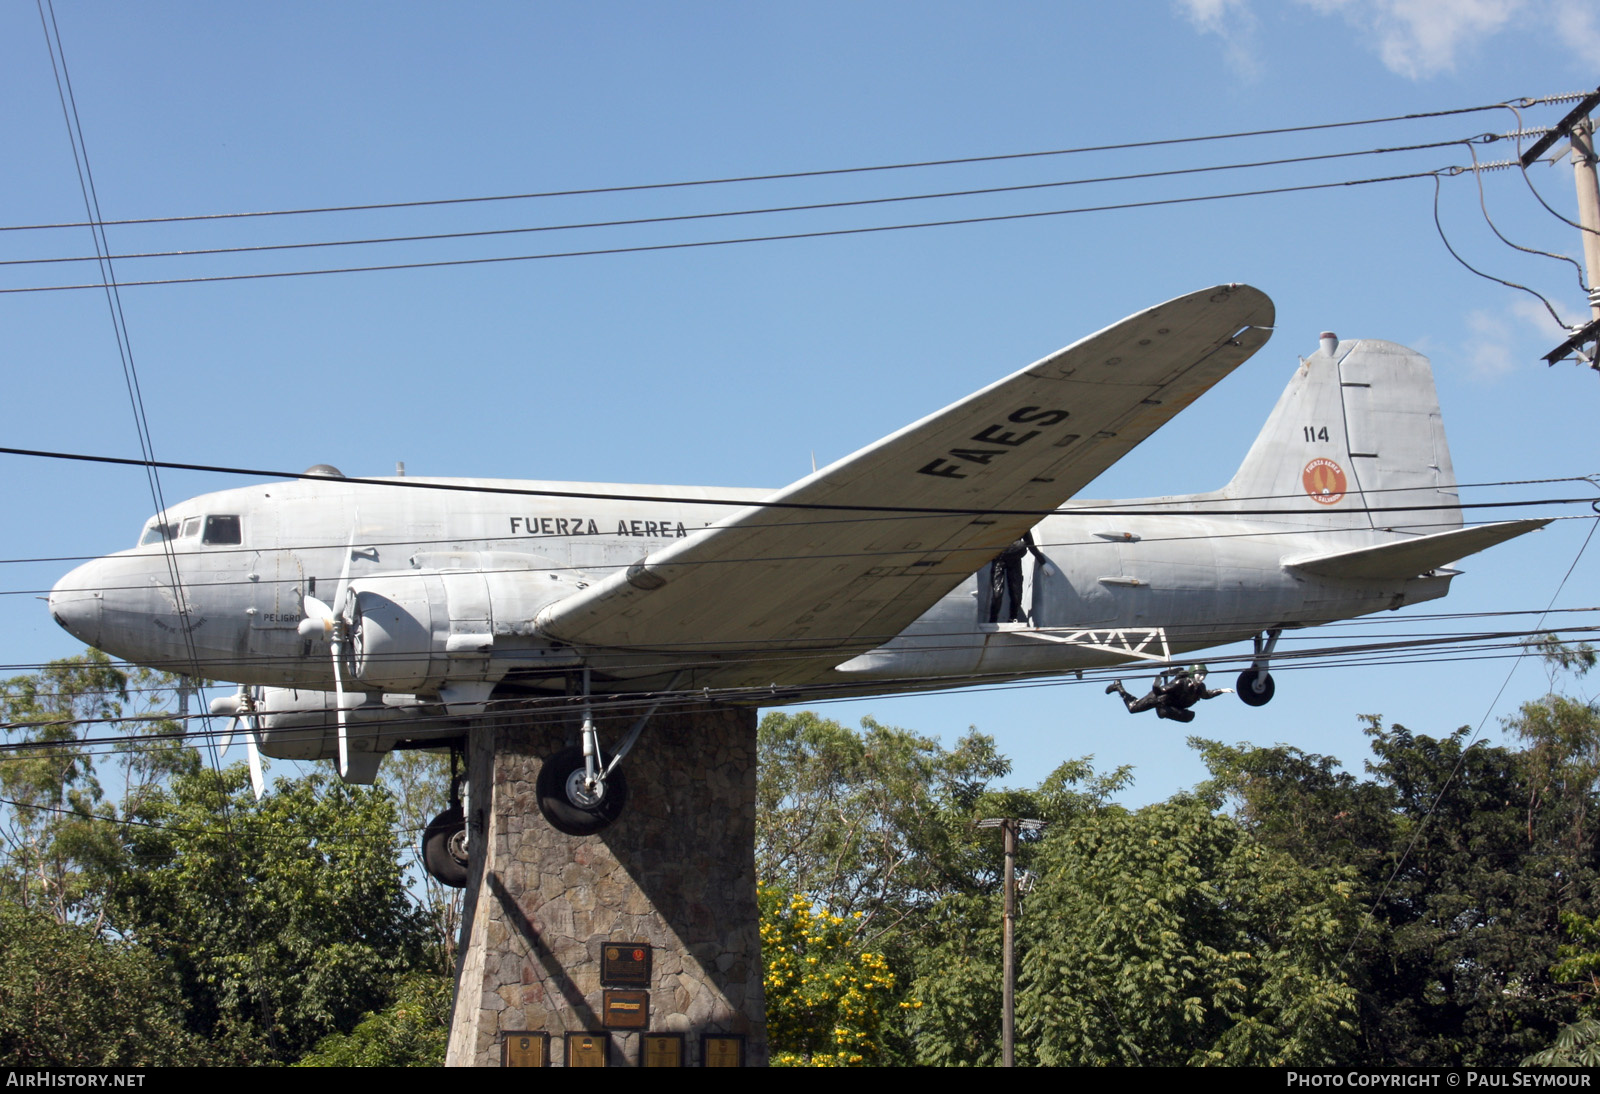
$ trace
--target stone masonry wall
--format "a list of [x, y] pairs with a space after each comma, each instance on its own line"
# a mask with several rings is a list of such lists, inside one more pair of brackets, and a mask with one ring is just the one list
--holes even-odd
[[[552, 1065], [564, 1064], [563, 1032], [601, 1030], [600, 948], [607, 942], [645, 942], [654, 947], [648, 1031], [684, 1033], [688, 1065], [698, 1065], [701, 1033], [743, 1033], [747, 1065], [765, 1065], [767, 1057], [754, 862], [756, 711], [706, 703], [677, 712], [658, 712], [622, 765], [628, 780], [628, 806], [614, 825], [595, 835], [574, 838], [552, 828], [538, 810], [534, 787], [543, 760], [579, 740], [576, 716], [521, 716], [474, 735], [469, 754], [471, 870], [464, 916], [448, 1062], [453, 1065], [499, 1066], [502, 1031], [548, 1031]], [[639, 1033], [611, 1031], [610, 1066], [633, 1066], [639, 1061]], [[596, 706], [602, 746], [618, 742], [636, 716], [632, 711], [609, 718]]]

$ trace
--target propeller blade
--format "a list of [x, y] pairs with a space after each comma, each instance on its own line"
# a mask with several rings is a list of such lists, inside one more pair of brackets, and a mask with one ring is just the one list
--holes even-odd
[[257, 742], [257, 736], [253, 726], [245, 730], [244, 740], [246, 746], [251, 784], [256, 800], [260, 800], [264, 792], [264, 782], [262, 761]]
[[338, 754], [339, 772], [342, 778], [349, 774], [348, 724], [341, 663], [342, 657], [342, 623], [336, 626], [334, 639], [331, 645], [334, 671], [338, 734]]
[[346, 601], [348, 593], [350, 571], [359, 524], [359, 512], [357, 512], [355, 523], [352, 527], [347, 545], [343, 566], [334, 598], [334, 607], [337, 612], [342, 613], [347, 607]]
[[233, 735], [241, 718], [237, 714], [230, 718], [225, 729], [219, 736], [216, 743], [217, 755], [219, 759], [225, 755], [231, 744]]

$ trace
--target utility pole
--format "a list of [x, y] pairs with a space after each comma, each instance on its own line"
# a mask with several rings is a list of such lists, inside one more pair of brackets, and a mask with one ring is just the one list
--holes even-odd
[[1571, 137], [1572, 159], [1574, 168], [1579, 222], [1582, 226], [1583, 247], [1592, 320], [1600, 320], [1600, 271], [1600, 183], [1597, 179], [1594, 145], [1594, 124], [1591, 118], [1585, 117], [1573, 125]]
[[1014, 991], [1015, 977], [1014, 954], [1014, 923], [1016, 912], [1015, 854], [1019, 831], [1036, 831], [1044, 829], [1047, 822], [1035, 819], [1019, 818], [986, 818], [976, 821], [977, 827], [984, 828], [1000, 827], [1003, 833], [1004, 862], [1003, 965], [1002, 1034], [1002, 1067], [1014, 1067]]
[[1544, 357], [1550, 366], [1574, 353], [1600, 371], [1600, 345], [1586, 356], [1582, 352], [1583, 346], [1600, 341], [1600, 184], [1597, 180], [1593, 137], [1594, 127], [1589, 115], [1600, 103], [1600, 89], [1586, 97], [1553, 129], [1542, 137], [1521, 156], [1521, 165], [1525, 169], [1561, 138], [1570, 138], [1579, 216], [1592, 320], [1573, 332], [1565, 342]]

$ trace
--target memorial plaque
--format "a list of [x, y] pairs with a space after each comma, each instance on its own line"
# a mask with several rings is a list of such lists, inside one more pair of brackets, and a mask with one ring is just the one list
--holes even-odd
[[604, 1067], [608, 1065], [609, 1034], [601, 1032], [590, 1032], [574, 1033], [570, 1032], [565, 1034], [566, 1057], [566, 1067]]
[[646, 1067], [684, 1067], [685, 1039], [683, 1034], [671, 1033], [646, 1033], [642, 1038], [640, 1065]]
[[549, 1049], [549, 1034], [545, 1032], [523, 1031], [509, 1031], [502, 1034], [502, 1067], [548, 1067]]
[[604, 989], [602, 1010], [603, 1024], [609, 1029], [643, 1030], [649, 1026], [649, 992], [632, 989]]
[[649, 988], [651, 979], [652, 947], [646, 943], [608, 943], [602, 946], [601, 961], [601, 981], [603, 986], [637, 987]]
[[701, 1039], [702, 1067], [742, 1067], [744, 1063], [744, 1039], [743, 1035], [727, 1034], [704, 1034]]

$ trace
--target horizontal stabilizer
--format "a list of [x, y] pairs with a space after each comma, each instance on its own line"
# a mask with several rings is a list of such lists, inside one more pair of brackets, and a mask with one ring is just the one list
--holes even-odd
[[1502, 522], [1393, 541], [1379, 545], [1290, 560], [1285, 563], [1288, 568], [1327, 578], [1386, 580], [1417, 576], [1544, 526], [1550, 522], [1548, 518]]

